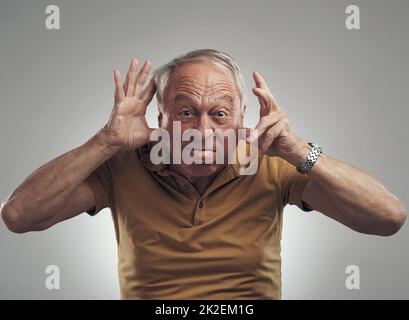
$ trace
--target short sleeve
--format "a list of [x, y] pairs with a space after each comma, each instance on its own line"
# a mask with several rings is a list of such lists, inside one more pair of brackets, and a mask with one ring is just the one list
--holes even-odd
[[285, 160], [280, 158], [277, 164], [277, 176], [279, 177], [279, 181], [281, 189], [281, 194], [284, 207], [287, 204], [294, 205], [298, 206], [300, 209], [307, 212], [313, 210], [302, 199], [302, 193], [305, 186], [309, 179], [308, 175], [299, 173], [294, 166]]
[[89, 215], [93, 216], [103, 209], [111, 206], [112, 192], [112, 176], [109, 164], [109, 161], [105, 161], [105, 162], [92, 172], [84, 181], [92, 190], [94, 194], [96, 203], [95, 207], [91, 208], [90, 210], [86, 211]]

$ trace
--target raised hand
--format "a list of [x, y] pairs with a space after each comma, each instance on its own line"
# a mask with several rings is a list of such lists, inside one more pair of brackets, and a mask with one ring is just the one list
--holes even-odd
[[144, 89], [144, 86], [151, 69], [151, 62], [147, 59], [137, 74], [138, 59], [133, 58], [126, 76], [124, 84], [122, 86], [121, 76], [118, 70], [114, 70], [115, 95], [113, 108], [108, 122], [102, 130], [105, 140], [109, 145], [117, 147], [121, 150], [129, 150], [137, 148], [148, 142], [150, 134], [153, 129], [148, 127], [145, 116], [147, 108], [153, 97], [156, 91], [156, 87], [153, 77]]
[[250, 142], [258, 138], [258, 146], [260, 151], [270, 156], [278, 156], [292, 162], [297, 158], [299, 158], [300, 153], [303, 155], [308, 148], [304, 141], [294, 135], [291, 129], [289, 121], [286, 115], [279, 106], [262, 76], [258, 73], [254, 71], [253, 76], [256, 87], [252, 89], [253, 94], [257, 96], [260, 104], [260, 120], [252, 134], [247, 140]]

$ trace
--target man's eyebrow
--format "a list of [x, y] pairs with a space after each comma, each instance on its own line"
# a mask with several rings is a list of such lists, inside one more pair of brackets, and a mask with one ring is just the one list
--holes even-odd
[[[192, 102], [196, 102], [195, 99], [189, 96], [184, 94], [179, 93], [175, 95], [174, 101], [175, 103], [180, 101], [187, 100]], [[227, 95], [223, 95], [215, 98], [214, 99], [215, 101], [220, 100], [224, 100], [229, 103], [233, 104], [234, 102], [233, 98], [231, 96]]]
[[192, 102], [196, 102], [195, 101], [192, 97], [182, 94], [181, 95], [180, 93], [175, 95], [174, 102], [182, 101], [183, 100], [187, 100]]
[[215, 100], [224, 100], [228, 102], [233, 104], [233, 98], [231, 96], [227, 95], [225, 95], [215, 98]]

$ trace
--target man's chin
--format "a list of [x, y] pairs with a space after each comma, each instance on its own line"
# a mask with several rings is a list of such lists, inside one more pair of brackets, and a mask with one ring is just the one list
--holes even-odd
[[183, 167], [184, 167], [184, 171], [188, 172], [190, 176], [203, 177], [209, 176], [216, 173], [217, 172], [225, 165], [223, 164], [197, 164], [193, 163], [188, 165], [184, 164]]

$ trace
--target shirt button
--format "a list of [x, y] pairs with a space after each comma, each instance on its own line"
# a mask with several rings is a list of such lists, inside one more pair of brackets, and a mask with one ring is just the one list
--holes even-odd
[[199, 205], [198, 205], [200, 209], [203, 207], [203, 203], [201, 202], [199, 202]]

